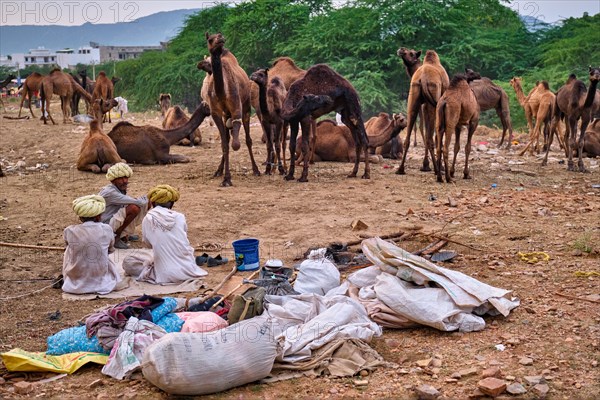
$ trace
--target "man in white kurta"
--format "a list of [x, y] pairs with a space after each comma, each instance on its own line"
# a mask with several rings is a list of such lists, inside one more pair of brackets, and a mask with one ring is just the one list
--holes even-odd
[[105, 208], [105, 201], [101, 196], [91, 195], [81, 197], [73, 201], [73, 209], [81, 219], [81, 224], [68, 226], [64, 231], [64, 238], [67, 245], [64, 255], [62, 272], [64, 282], [62, 288], [64, 292], [77, 294], [92, 293], [106, 294], [114, 290], [121, 279], [116, 266], [109, 256], [114, 250], [113, 246], [115, 238], [111, 227], [101, 222], [101, 215]]
[[196, 265], [194, 251], [189, 242], [187, 235], [187, 223], [184, 215], [171, 209], [173, 205], [179, 198], [179, 194], [176, 189], [168, 185], [159, 185], [151, 190], [147, 195], [152, 207], [147, 213], [142, 222], [142, 229], [143, 241], [151, 245], [153, 252], [153, 260], [148, 260], [140, 255], [133, 255], [124, 259], [123, 266], [127, 274], [134, 276], [137, 280], [160, 284], [171, 284], [180, 283], [187, 280], [200, 278], [207, 275], [206, 271]]

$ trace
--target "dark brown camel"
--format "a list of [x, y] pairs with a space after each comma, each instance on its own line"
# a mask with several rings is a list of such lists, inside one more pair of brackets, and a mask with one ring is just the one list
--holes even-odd
[[[564, 114], [567, 122], [567, 128], [568, 136], [565, 140], [566, 151], [568, 158], [568, 171], [575, 171], [573, 156], [573, 146], [577, 143], [578, 165], [579, 172], [588, 172], [583, 161], [583, 149], [585, 141], [585, 135], [587, 128], [592, 116], [592, 112], [596, 95], [596, 90], [600, 77], [600, 67], [593, 67], [589, 66], [589, 73], [590, 85], [587, 89], [584, 83], [574, 77], [558, 90], [554, 110], [554, 121], [552, 129], [550, 131], [550, 139], [542, 165], [546, 165], [549, 151], [555, 129], [554, 127], [558, 122], [561, 113]], [[577, 136], [578, 120], [581, 120], [579, 139]]]
[[[295, 149], [300, 124], [302, 128], [302, 151], [304, 159], [303, 171], [299, 181], [306, 182], [308, 174], [309, 142], [311, 119], [315, 120], [324, 114], [335, 111], [341, 114], [342, 121], [350, 130], [354, 139], [356, 156], [354, 167], [348, 177], [356, 177], [360, 160], [361, 149], [364, 153], [365, 170], [362, 179], [369, 179], [370, 175], [368, 151], [368, 140], [362, 117], [360, 102], [357, 92], [347, 80], [328, 66], [324, 64], [317, 64], [309, 69], [303, 77], [292, 84], [284, 103], [282, 118], [290, 123], [291, 130], [290, 149], [291, 159], [288, 173], [284, 179], [289, 180], [294, 179], [295, 157]], [[307, 94], [323, 96], [319, 99], [326, 101], [309, 101]]]
[[275, 154], [278, 170], [281, 175], [285, 174], [285, 136], [287, 127], [287, 123], [281, 118], [281, 113], [287, 92], [282, 80], [277, 76], [270, 78], [270, 74], [269, 69], [259, 69], [250, 76], [250, 80], [257, 84], [259, 93], [259, 108], [261, 116], [260, 121], [265, 135], [267, 139], [267, 162], [265, 174], [270, 175], [275, 163]]
[[70, 119], [70, 110], [73, 93], [77, 91], [87, 99], [90, 99], [89, 94], [79, 85], [75, 81], [71, 75], [62, 72], [58, 69], [54, 69], [51, 73], [43, 78], [40, 85], [40, 93], [42, 105], [42, 118], [45, 125], [49, 117], [53, 124], [56, 124], [50, 112], [50, 104], [53, 94], [59, 95], [61, 101], [61, 105], [63, 116], [63, 123], [67, 123]]
[[21, 100], [18, 117], [20, 118], [23, 105], [25, 98], [27, 98], [30, 111], [33, 118], [35, 118], [32, 108], [32, 98], [35, 93], [39, 92], [42, 79], [45, 77], [37, 72], [32, 72], [26, 79], [21, 94]]
[[[0, 82], [0, 92], [10, 84], [12, 80], [16, 78], [16, 76], [12, 74], [9, 74], [7, 78], [4, 81]], [[3, 107], [5, 107], [2, 99], [0, 95], [0, 105], [1, 103]]]
[[509, 133], [506, 149], [510, 149], [513, 139], [513, 134], [508, 97], [507, 93], [490, 79], [485, 77], [482, 78], [480, 74], [470, 69], [465, 69], [465, 74], [470, 86], [476, 97], [480, 108], [480, 112], [486, 111], [490, 109], [495, 109], [503, 128], [501, 139], [498, 145], [499, 148], [503, 145], [506, 133]]
[[[94, 90], [92, 96], [92, 100], [95, 100], [99, 98], [106, 100], [110, 99], [114, 97], [114, 85], [111, 79], [108, 79], [104, 71], [100, 71], [96, 79]], [[103, 122], [106, 122], [107, 118], [109, 123], [112, 123], [111, 119], [110, 112], [107, 112], [103, 118]]]
[[[409, 49], [402, 47], [397, 50], [397, 54], [402, 60], [405, 66], [406, 72], [410, 80], [418, 68], [422, 65], [420, 58], [422, 52], [421, 50], [417, 51], [413, 49]], [[424, 144], [425, 142], [424, 131], [423, 108], [422, 106], [418, 113], [419, 121], [419, 130]], [[417, 147], [417, 135], [415, 135], [413, 145]]]
[[[190, 119], [179, 105], [175, 105], [167, 110], [164, 120], [162, 122], [163, 129], [167, 130], [174, 129], [181, 126], [186, 124]], [[176, 144], [192, 146], [196, 145], [200, 145], [202, 141], [202, 137], [199, 128], [196, 128], [190, 135], [188, 138], [184, 138]]]
[[250, 114], [251, 110], [250, 91], [250, 81], [244, 70], [240, 67], [236, 58], [225, 46], [225, 39], [221, 33], [210, 35], [207, 31], [205, 35], [211, 60], [212, 74], [205, 79], [206, 87], [212, 118], [220, 133], [222, 151], [223, 153], [220, 164], [214, 176], [223, 176], [222, 186], [232, 186], [229, 162], [229, 143], [231, 139], [231, 148], [236, 152], [240, 147], [239, 133], [242, 123], [244, 127], [246, 142], [250, 156], [254, 175], [259, 176], [260, 174], [252, 152], [252, 140], [250, 134]]
[[[411, 85], [408, 100], [408, 121], [407, 132], [401, 164], [396, 172], [398, 174], [405, 174], [405, 165], [406, 159], [410, 145], [410, 136], [412, 131], [419, 111], [424, 104], [425, 106], [424, 110], [425, 128], [425, 155], [421, 171], [430, 171], [429, 162], [429, 155], [434, 160], [433, 138], [437, 102], [449, 85], [449, 79], [447, 73], [441, 64], [438, 56], [436, 52], [432, 50], [428, 50], [424, 58], [422, 66], [416, 71], [411, 79]], [[437, 164], [434, 161], [434, 170]]]
[[192, 115], [188, 123], [180, 127], [169, 130], [164, 130], [150, 125], [142, 126], [136, 126], [124, 121], [116, 124], [108, 135], [116, 145], [119, 155], [129, 163], [152, 164], [185, 163], [190, 162], [189, 158], [181, 155], [173, 154], [169, 154], [170, 146], [187, 137], [199, 126], [206, 116], [210, 115], [210, 108], [206, 102], [202, 102]]
[[92, 106], [92, 111], [96, 119], [92, 120], [90, 124], [90, 130], [84, 139], [82, 143], [79, 156], [77, 162], [77, 169], [81, 171], [90, 171], [96, 173], [105, 172], [114, 164], [122, 161], [120, 156], [114, 143], [102, 130], [102, 117], [106, 111], [117, 105], [117, 102], [113, 99], [107, 102], [102, 99], [97, 99]]
[[[437, 152], [436, 157], [437, 167], [435, 168], [438, 182], [443, 182], [441, 171], [442, 153], [442, 143], [443, 139], [443, 153], [445, 177], [447, 183], [451, 183], [454, 176], [456, 159], [460, 149], [460, 135], [462, 126], [467, 125], [468, 129], [467, 140], [465, 146], [465, 164], [463, 176], [464, 179], [471, 179], [469, 167], [469, 159], [471, 148], [471, 143], [472, 137], [478, 125], [479, 115], [479, 106], [477, 100], [464, 75], [459, 74], [454, 76], [451, 81], [448, 88], [439, 100], [436, 109]], [[453, 161], [450, 169], [448, 168], [449, 148], [453, 133], [455, 137]]]

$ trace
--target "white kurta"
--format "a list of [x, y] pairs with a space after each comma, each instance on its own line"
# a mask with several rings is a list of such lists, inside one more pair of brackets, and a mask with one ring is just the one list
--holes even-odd
[[65, 292], [77, 294], [90, 293], [106, 294], [112, 291], [120, 280], [118, 270], [113, 261], [109, 259], [109, 251], [113, 252], [114, 234], [110, 226], [103, 223], [89, 221], [81, 224], [68, 226], [64, 231], [64, 239], [67, 245], [64, 255], [62, 272], [64, 281], [62, 288]]
[[[138, 275], [137, 280], [161, 284], [178, 283], [191, 279], [196, 279], [207, 275], [206, 271], [196, 265], [194, 251], [189, 242], [187, 235], [187, 224], [184, 214], [162, 207], [156, 207], [149, 210], [142, 222], [142, 229], [143, 241], [151, 245], [153, 250], [153, 262], [138, 263], [137, 268], [126, 268], [126, 272], [135, 271], [132, 275]], [[124, 259], [124, 266], [133, 260]]]

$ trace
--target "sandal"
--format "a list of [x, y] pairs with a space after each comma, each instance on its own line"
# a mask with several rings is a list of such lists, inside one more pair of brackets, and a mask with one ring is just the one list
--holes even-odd
[[196, 264], [199, 266], [200, 266], [206, 263], [210, 257], [207, 253], [203, 253], [202, 255], [196, 257], [195, 260]]
[[226, 258], [222, 258], [220, 254], [215, 257], [208, 257], [207, 264], [208, 267], [213, 267], [221, 265], [228, 263], [228, 259]]

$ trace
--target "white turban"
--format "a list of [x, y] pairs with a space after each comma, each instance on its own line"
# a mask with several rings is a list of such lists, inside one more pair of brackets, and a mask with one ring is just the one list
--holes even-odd
[[131, 168], [125, 163], [116, 163], [108, 169], [106, 176], [107, 180], [112, 181], [119, 178], [124, 177], [128, 178], [132, 176], [133, 172]]
[[84, 217], [88, 218], [95, 217], [103, 213], [105, 209], [106, 205], [105, 200], [102, 196], [96, 195], [88, 195], [77, 198], [72, 202], [74, 212], [80, 217]]

